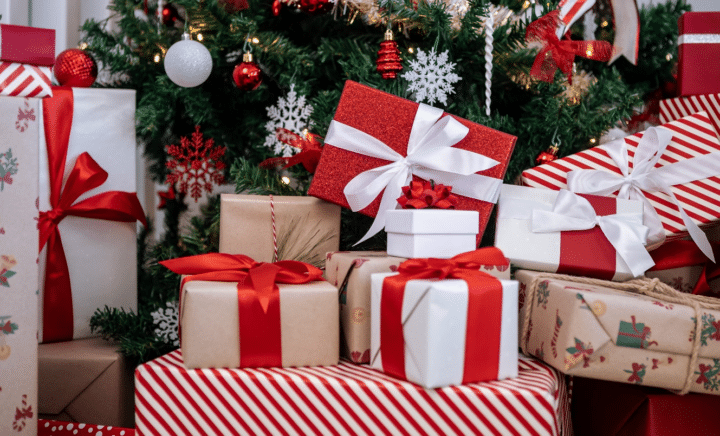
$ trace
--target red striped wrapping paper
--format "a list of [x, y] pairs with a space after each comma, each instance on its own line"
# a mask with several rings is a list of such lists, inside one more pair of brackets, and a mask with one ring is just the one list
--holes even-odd
[[51, 68], [54, 62], [55, 38], [55, 31], [51, 29], [45, 29], [3, 24], [0, 28], [0, 95], [43, 98], [42, 97], [52, 96], [51, 83]]
[[522, 358], [519, 362], [519, 377], [511, 379], [429, 390], [408, 382], [398, 380], [362, 365], [356, 365], [345, 362], [333, 367], [231, 369], [186, 369], [183, 365], [180, 349], [138, 367], [135, 376], [137, 435], [227, 435], [296, 434], [369, 435], [392, 434], [570, 435], [571, 431], [567, 394], [564, 378], [553, 369], [534, 359]]
[[708, 94], [706, 95], [698, 95], [661, 100], [659, 105], [660, 109], [659, 120], [664, 124], [680, 119], [683, 117], [705, 111], [708, 115], [714, 127], [718, 137], [720, 140], [720, 94]]
[[[660, 167], [694, 157], [720, 151], [720, 145], [717, 134], [707, 113], [701, 112], [662, 125], [673, 132], [673, 137], [664, 154], [659, 160], [656, 167]], [[598, 169], [621, 174], [613, 161], [602, 147], [598, 146], [524, 171], [522, 175], [522, 184], [533, 187], [558, 190], [567, 187], [567, 175], [571, 170], [586, 169]], [[701, 227], [710, 225], [720, 219], [720, 176], [714, 176], [709, 178], [680, 185], [674, 185], [671, 189], [690, 218]], [[645, 195], [656, 210], [661, 220], [668, 240], [677, 239], [687, 236], [687, 231], [677, 208], [666, 194], [645, 192]], [[633, 167], [632, 160], [642, 132], [625, 138], [630, 159], [629, 168]]]

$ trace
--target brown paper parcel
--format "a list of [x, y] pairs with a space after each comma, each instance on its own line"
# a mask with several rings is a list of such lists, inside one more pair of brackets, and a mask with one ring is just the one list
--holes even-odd
[[[186, 368], [236, 368], [240, 367], [240, 339], [237, 285], [233, 282], [188, 281], [182, 289], [180, 328], [183, 357]], [[278, 284], [280, 295], [282, 367], [337, 365], [339, 348], [339, 314], [336, 288], [326, 281], [315, 281], [305, 284]]]
[[134, 428], [134, 381], [133, 377], [134, 365], [117, 351], [117, 346], [99, 338], [90, 338], [63, 342], [44, 344], [39, 345], [38, 409], [41, 418], [130, 428]]
[[[683, 390], [687, 382], [690, 391], [720, 395], [720, 311], [700, 308], [699, 345], [696, 362], [690, 365], [696, 329], [696, 312], [692, 307], [666, 301], [667, 297], [655, 298], [609, 287], [630, 285], [577, 278], [594, 282], [590, 284], [543, 277], [548, 274], [521, 270], [515, 274], [525, 299], [521, 312], [520, 344], [524, 352], [538, 357], [566, 374], [606, 380]], [[541, 276], [533, 296], [530, 291], [531, 282]], [[525, 330], [523, 320], [531, 310]], [[661, 285], [676, 294], [680, 294], [665, 285]], [[707, 296], [703, 301], [714, 303]], [[720, 306], [720, 299], [713, 304]]]
[[[271, 196], [225, 194], [221, 194], [220, 231], [219, 251], [223, 253], [244, 254], [259, 262], [273, 262], [277, 260], [298, 260], [320, 267], [324, 265], [325, 253], [338, 250], [340, 229], [340, 207], [314, 197], [294, 196], [273, 196], [271, 205]], [[273, 226], [273, 211], [274, 215], [278, 252], [278, 259], [274, 259]]]

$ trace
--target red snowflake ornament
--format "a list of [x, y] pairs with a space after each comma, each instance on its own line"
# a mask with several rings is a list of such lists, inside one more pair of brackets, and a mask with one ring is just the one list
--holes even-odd
[[203, 189], [210, 194], [213, 189], [213, 184], [218, 185], [224, 183], [223, 170], [226, 164], [221, 160], [226, 151], [226, 147], [214, 146], [214, 139], [204, 140], [203, 135], [200, 131], [200, 126], [196, 126], [191, 138], [182, 137], [179, 145], [173, 145], [167, 146], [167, 153], [173, 158], [166, 163], [167, 168], [171, 171], [167, 176], [166, 183], [172, 186], [177, 183], [179, 193], [188, 193], [197, 202], [202, 195]]

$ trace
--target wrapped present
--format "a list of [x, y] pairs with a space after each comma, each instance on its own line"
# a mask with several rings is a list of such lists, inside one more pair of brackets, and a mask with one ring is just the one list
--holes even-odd
[[0, 96], [0, 196], [1, 202], [0, 213], [0, 434], [35, 434], [37, 422], [37, 289], [38, 283], [37, 250], [38, 232], [37, 225], [38, 211], [36, 201], [38, 194], [38, 176], [39, 100]]
[[513, 264], [522, 268], [616, 280], [625, 280], [642, 275], [654, 263], [644, 247], [649, 229], [643, 225], [643, 202], [590, 195], [578, 195], [565, 190], [556, 191], [509, 185], [504, 184], [498, 204], [495, 245], [503, 251]]
[[683, 393], [690, 391], [720, 395], [720, 301], [713, 298], [681, 293], [655, 280], [641, 279], [622, 283], [570, 276], [520, 270], [514, 273], [524, 297], [520, 343], [524, 352], [539, 357], [565, 374], [677, 390]]
[[118, 427], [134, 427], [134, 386], [133, 375], [135, 364], [129, 359], [120, 354], [117, 346], [99, 338], [89, 338], [76, 340], [39, 345], [39, 392], [38, 411], [40, 418], [79, 423], [87, 423]]
[[492, 380], [498, 380], [517, 376], [517, 325], [518, 291], [516, 281], [500, 280], [480, 270], [482, 265], [505, 265], [507, 261], [499, 249], [491, 247], [459, 255], [450, 259], [413, 259], [403, 262], [396, 273], [376, 273], [371, 276], [371, 335], [370, 362], [371, 366], [399, 378], [430, 388]]
[[659, 101], [659, 119], [661, 123], [665, 124], [699, 112], [706, 112], [713, 125], [716, 134], [720, 139], [720, 94], [705, 94], [703, 95], [698, 95], [674, 98], [670, 99], [664, 99]]
[[645, 205], [644, 223], [651, 229], [648, 238], [649, 249], [655, 248], [668, 239], [681, 239], [689, 234], [707, 257], [713, 258], [712, 250], [706, 236], [699, 227], [714, 225], [720, 217], [720, 198], [716, 194], [720, 188], [720, 143], [710, 120], [704, 111], [657, 127], [652, 127], [644, 132], [598, 146], [524, 171], [522, 175], [523, 185], [556, 190], [566, 188], [573, 192], [642, 200]]
[[720, 80], [714, 74], [710, 74], [706, 72], [720, 70], [720, 16], [720, 12], [685, 12], [678, 20], [678, 29], [679, 33], [678, 40], [678, 94], [682, 96], [702, 94], [708, 94], [720, 92]]
[[396, 271], [398, 266], [406, 259], [398, 257], [388, 256], [386, 252], [372, 251], [340, 252], [327, 253], [324, 275], [328, 282], [338, 288], [340, 308], [341, 350], [342, 356], [356, 363], [368, 363], [370, 359], [370, 280], [373, 273]]
[[51, 82], [52, 74], [51, 69], [55, 60], [55, 30], [4, 24], [0, 24], [0, 95], [5, 96], [34, 97], [39, 98], [52, 96]]
[[52, 98], [44, 98], [40, 151], [39, 224], [40, 232], [40, 342], [51, 342], [91, 336], [89, 321], [96, 309], [106, 306], [134, 310], [137, 305], [136, 277], [137, 273], [136, 220], [145, 223], [144, 213], [136, 195], [135, 90], [70, 88], [56, 87]]
[[578, 377], [573, 379], [572, 398], [573, 428], [576, 434], [590, 436], [720, 436], [720, 422], [717, 418], [717, 412], [720, 408], [720, 398], [697, 394], [681, 396], [661, 389]]
[[348, 80], [326, 136], [322, 155], [309, 190], [309, 194], [374, 217], [375, 221], [362, 241], [380, 231], [385, 225], [386, 211], [395, 209], [402, 187], [408, 184], [412, 178], [430, 180], [451, 186], [459, 197], [457, 209], [479, 211], [478, 235], [482, 235], [500, 187], [516, 138], [510, 135], [446, 114], [442, 110], [400, 98]]
[[[720, 294], [720, 268], [703, 254], [692, 241], [684, 240], [679, 240], [670, 242], [651, 252], [655, 265], [645, 273], [648, 278], [657, 278], [664, 283], [679, 291], [693, 294], [719, 296]], [[716, 258], [720, 253], [718, 243], [714, 243], [713, 248]]]
[[387, 251], [389, 255], [410, 258], [430, 257], [443, 258], [448, 258], [464, 252], [472, 251], [476, 248], [477, 226], [479, 215], [477, 211], [426, 209], [420, 210], [400, 209], [388, 211], [386, 224], [387, 240]]
[[135, 430], [131, 428], [118, 427], [80, 423], [52, 420], [40, 419], [38, 423], [38, 436], [75, 436], [82, 432], [90, 435], [113, 436], [135, 436]]
[[293, 366], [334, 365], [338, 363], [339, 318], [336, 288], [321, 278], [321, 270], [303, 262], [293, 261], [281, 261], [274, 263], [259, 263], [246, 256], [220, 253], [212, 253], [159, 262], [176, 273], [188, 275], [181, 281], [180, 339], [185, 358], [185, 365], [189, 368], [288, 367]]
[[521, 358], [517, 366], [518, 377], [510, 380], [471, 384], [430, 390], [385, 375], [366, 366], [341, 362], [339, 366], [329, 367], [253, 369], [189, 370], [185, 368], [180, 350], [176, 351], [139, 366], [136, 372], [136, 427], [139, 434], [177, 435], [182, 434], [229, 435], [266, 434], [353, 434], [376, 435], [442, 434], [449, 435], [492, 434], [553, 435], [569, 434], [567, 394], [563, 379], [556, 371], [533, 359]]
[[219, 251], [223, 253], [244, 254], [258, 261], [267, 262], [278, 260], [297, 260], [307, 262], [319, 267], [323, 267], [326, 253], [338, 250], [340, 229], [340, 207], [313, 197], [293, 196], [270, 196], [221, 194], [220, 236]]

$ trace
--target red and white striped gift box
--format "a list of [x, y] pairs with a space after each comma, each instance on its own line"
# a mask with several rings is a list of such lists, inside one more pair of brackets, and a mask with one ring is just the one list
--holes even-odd
[[54, 62], [55, 38], [55, 31], [51, 29], [45, 29], [3, 24], [0, 28], [0, 95], [43, 98], [42, 97], [52, 96], [51, 83], [51, 68]]
[[44, 66], [38, 66], [13, 62], [0, 61], [0, 95], [11, 96], [44, 98], [52, 95], [51, 84], [51, 68]]
[[720, 94], [709, 94], [705, 95], [698, 95], [660, 100], [660, 112], [659, 116], [661, 123], [668, 123], [690, 115], [704, 111], [707, 113], [712, 122], [719, 139], [720, 139]]
[[[661, 167], [698, 156], [720, 151], [720, 144], [715, 130], [706, 112], [700, 112], [663, 125], [673, 133], [672, 139], [655, 167]], [[557, 190], [567, 188], [567, 175], [570, 171], [585, 169], [597, 169], [619, 174], [619, 169], [601, 145], [524, 171], [522, 175], [522, 183], [527, 186]], [[680, 204], [694, 223], [700, 226], [707, 226], [717, 221], [720, 217], [720, 175], [670, 187]], [[657, 212], [663, 225], [668, 240], [677, 239], [687, 235], [687, 231], [677, 207], [666, 194], [658, 192], [643, 192]], [[628, 148], [629, 168], [633, 167], [632, 160], [643, 132], [624, 138]]]
[[416, 434], [551, 435], [571, 434], [565, 379], [553, 369], [534, 359], [524, 358], [519, 361], [519, 377], [510, 379], [428, 390], [411, 383], [398, 380], [362, 365], [356, 365], [345, 362], [332, 367], [230, 369], [185, 369], [180, 349], [140, 366], [135, 373], [137, 435], [204, 435], [319, 434], [346, 435]]

